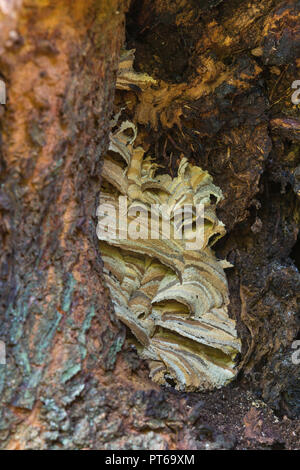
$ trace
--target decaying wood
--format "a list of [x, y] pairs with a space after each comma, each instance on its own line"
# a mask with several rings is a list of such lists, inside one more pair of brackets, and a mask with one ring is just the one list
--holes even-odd
[[[299, 1], [293, 0], [232, 1], [156, 0], [116, 0], [20, 1], [0, 3], [0, 71], [7, 88], [7, 105], [1, 107], [2, 152], [0, 162], [0, 232], [2, 247], [0, 255], [0, 339], [6, 342], [7, 365], [0, 365], [0, 440], [2, 448], [31, 449], [79, 448], [108, 449], [295, 448], [299, 447], [299, 365], [292, 363], [292, 344], [299, 334], [300, 251], [299, 246], [299, 193], [300, 189], [299, 106], [292, 103], [292, 83], [300, 77]], [[136, 145], [143, 147], [164, 174], [176, 177], [182, 158], [208, 172], [224, 195], [216, 215], [226, 225], [227, 235], [215, 245], [217, 256], [235, 266], [227, 272], [230, 302], [229, 317], [236, 322], [242, 345], [238, 366], [240, 371], [235, 381], [221, 390], [197, 393], [184, 393], [161, 387], [150, 380], [148, 366], [125, 339], [125, 327], [116, 319], [111, 298], [103, 283], [103, 265], [96, 236], [96, 209], [98, 205], [102, 165], [115, 115], [137, 127]], [[144, 87], [144, 77], [152, 77]], [[117, 80], [121, 89], [114, 91]]]

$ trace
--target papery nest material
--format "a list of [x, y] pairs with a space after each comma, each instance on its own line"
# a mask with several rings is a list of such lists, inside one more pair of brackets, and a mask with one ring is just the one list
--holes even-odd
[[[214, 242], [225, 234], [224, 224], [216, 217], [216, 205], [222, 197], [222, 191], [213, 184], [211, 175], [182, 158], [177, 177], [171, 178], [168, 174], [156, 175], [157, 166], [148, 155], [145, 159], [142, 147], [133, 148], [137, 130], [133, 123], [126, 121], [110, 137], [109, 155], [105, 156], [102, 175], [104, 180], [97, 212], [98, 220], [97, 230], [104, 267], [104, 277], [111, 296], [117, 317], [128, 326], [137, 340], [136, 344], [140, 357], [148, 360], [151, 378], [159, 384], [168, 385], [172, 381], [177, 389], [189, 391], [220, 388], [236, 376], [235, 357], [241, 350], [241, 343], [237, 336], [235, 321], [228, 317], [228, 287], [224, 269], [231, 265], [226, 261], [217, 259], [211, 247]], [[157, 238], [137, 239], [122, 237], [113, 238], [103, 234], [104, 213], [102, 208], [109, 203], [113, 208], [121, 226], [129, 226], [134, 220], [133, 214], [142, 209], [150, 216], [152, 204], [163, 204], [169, 214], [185, 204], [204, 206], [204, 235], [202, 249], [192, 250], [186, 248], [186, 239], [174, 238], [176, 218], [171, 217], [171, 235], [169, 240], [161, 237], [161, 224], [157, 230]], [[119, 213], [119, 195], [127, 196], [127, 210]], [[140, 218], [141, 231], [148, 229], [148, 218]]]

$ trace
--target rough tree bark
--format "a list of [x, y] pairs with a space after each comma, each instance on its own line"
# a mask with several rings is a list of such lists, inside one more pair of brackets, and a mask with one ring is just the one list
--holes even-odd
[[[7, 345], [7, 365], [0, 365], [0, 443], [4, 449], [105, 449], [169, 449], [281, 447], [297, 448], [299, 440], [299, 367], [291, 362], [291, 345], [299, 330], [299, 221], [298, 180], [300, 160], [299, 137], [299, 108], [291, 103], [291, 85], [299, 76], [299, 1], [250, 1], [143, 0], [130, 2], [119, 0], [22, 0], [0, 2], [0, 71], [8, 89], [7, 105], [2, 110], [2, 152], [0, 164], [0, 231], [2, 246], [0, 261], [1, 310], [0, 337]], [[102, 264], [95, 235], [95, 209], [101, 182], [101, 156], [107, 150], [110, 118], [125, 102], [125, 115], [139, 124], [146, 147], [171, 172], [176, 172], [181, 152], [211, 173], [226, 197], [219, 213], [229, 233], [217, 246], [218, 254], [235, 264], [228, 274], [231, 300], [231, 316], [237, 320], [243, 345], [238, 379], [223, 390], [207, 393], [182, 393], [160, 388], [149, 380], [147, 367], [125, 341], [125, 327], [116, 320], [108, 294], [101, 280]], [[143, 98], [134, 92], [114, 93], [120, 50], [125, 40], [125, 16], [127, 11], [127, 49], [136, 48], [135, 68], [163, 81], [171, 94], [161, 108], [158, 123], [147, 123]], [[189, 91], [196, 80], [203, 75], [206, 92], [193, 97]]]
[[[1, 369], [1, 438], [4, 446], [10, 448], [42, 447], [56, 440], [54, 436], [63, 424], [68, 439], [70, 421], [63, 416], [65, 411], [88, 388], [92, 388], [102, 368], [112, 368], [119, 348], [118, 331], [99, 279], [100, 261], [95, 249], [93, 216], [96, 195], [99, 190], [100, 157], [107, 144], [109, 120], [111, 115], [115, 81], [119, 52], [124, 36], [124, 2], [112, 1], [84, 1], [66, 2], [40, 1], [15, 2], [14, 7], [2, 16], [1, 31], [2, 58], [1, 71], [7, 84], [8, 101], [3, 123], [3, 157], [1, 161], [1, 231], [3, 248], [1, 258], [2, 301], [1, 336], [7, 344], [7, 365]], [[87, 435], [82, 445], [96, 447], [96, 436], [89, 441]], [[76, 438], [70, 445], [79, 445], [80, 437]]]

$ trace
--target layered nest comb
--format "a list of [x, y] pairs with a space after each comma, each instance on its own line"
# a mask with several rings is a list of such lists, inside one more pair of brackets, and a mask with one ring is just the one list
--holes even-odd
[[[211, 247], [213, 243], [225, 233], [225, 228], [216, 215], [216, 205], [222, 197], [221, 190], [213, 184], [211, 176], [199, 167], [189, 164], [185, 157], [181, 160], [177, 177], [173, 178], [166, 174], [156, 175], [158, 166], [149, 157], [145, 158], [143, 148], [133, 146], [138, 131], [133, 123], [125, 121], [111, 137], [109, 151], [104, 160], [102, 176], [104, 181], [101, 191], [97, 213], [98, 219], [97, 234], [100, 241], [100, 249], [104, 265], [104, 275], [118, 319], [128, 326], [136, 339], [136, 344], [140, 357], [148, 360], [152, 380], [163, 385], [174, 384], [179, 391], [207, 390], [221, 387], [236, 375], [235, 358], [241, 347], [240, 341], [237, 337], [235, 322], [228, 315], [228, 287], [224, 269], [231, 265], [226, 261], [217, 259]], [[174, 236], [179, 226], [173, 211], [182, 208], [185, 203], [195, 208], [199, 203], [204, 205], [204, 225], [202, 246], [198, 249], [187, 249], [187, 240], [191, 240], [189, 232], [193, 233], [197, 215], [192, 209], [192, 223], [185, 229], [182, 240]], [[148, 237], [133, 239], [126, 235], [126, 230], [133, 233], [136, 226], [136, 216], [139, 212], [139, 232], [145, 235], [150, 232], [149, 222], [154, 206], [157, 217], [161, 216], [160, 222]], [[118, 237], [113, 238], [115, 220], [111, 220], [113, 231], [104, 233], [108, 218], [104, 210], [107, 205], [113, 206], [120, 230]], [[170, 238], [164, 238], [162, 232], [162, 218], [170, 217]], [[119, 206], [119, 196], [127, 196], [127, 207]]]

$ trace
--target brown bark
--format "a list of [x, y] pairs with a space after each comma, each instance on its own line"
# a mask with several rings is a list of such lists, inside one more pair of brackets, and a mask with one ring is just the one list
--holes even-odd
[[[136, 48], [135, 68], [159, 79], [167, 91], [156, 116], [141, 92], [114, 92], [120, 50], [124, 39], [124, 15], [128, 5], [120, 0], [28, 1], [18, 2], [0, 17], [0, 71], [7, 85], [8, 101], [2, 113], [2, 143], [0, 205], [0, 233], [3, 247], [0, 260], [1, 312], [0, 337], [7, 345], [7, 364], [0, 369], [1, 410], [0, 421], [0, 447], [13, 449], [82, 448], [164, 449], [297, 447], [299, 427], [295, 418], [299, 412], [298, 366], [291, 363], [291, 345], [299, 331], [299, 255], [298, 251], [299, 213], [297, 170], [299, 166], [299, 108], [290, 102], [291, 83], [299, 77], [299, 1], [208, 2], [147, 0], [132, 3], [127, 18], [127, 48]], [[107, 291], [101, 281], [102, 264], [95, 235], [95, 209], [101, 181], [101, 157], [107, 149], [110, 117], [125, 105], [124, 116], [138, 123], [141, 142], [157, 160], [174, 175], [181, 153], [211, 173], [225, 196], [219, 215], [227, 226], [228, 236], [217, 246], [218, 254], [235, 264], [228, 273], [232, 316], [237, 320], [244, 350], [239, 363], [240, 371], [237, 381], [219, 392], [185, 394], [159, 388], [149, 380], [147, 367], [125, 341], [125, 328], [116, 321]]]
[[111, 114], [115, 80], [119, 54], [124, 32], [124, 2], [112, 1], [79, 1], [73, 2], [50, 2], [27, 1], [2, 18], [1, 29], [2, 58], [1, 69], [7, 83], [8, 101], [3, 118], [3, 144], [1, 206], [1, 230], [3, 249], [1, 257], [2, 297], [1, 335], [7, 346], [7, 366], [2, 366], [2, 379], [1, 436], [3, 445], [8, 448], [43, 447], [52, 432], [49, 419], [41, 417], [43, 406], [51, 413], [50, 408], [59, 407], [63, 400], [70, 406], [86, 385], [100, 375], [103, 368], [109, 369], [113, 366], [120, 343], [118, 330], [98, 275], [101, 263], [95, 248], [93, 219], [95, 199], [100, 183], [100, 157], [107, 144], [109, 120]]

